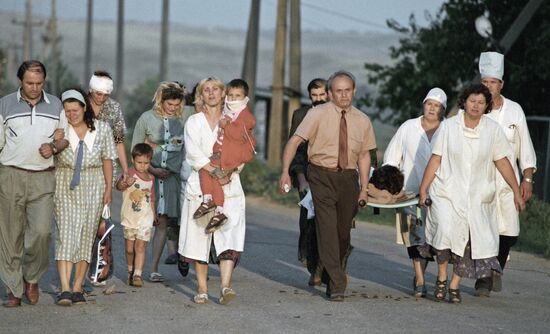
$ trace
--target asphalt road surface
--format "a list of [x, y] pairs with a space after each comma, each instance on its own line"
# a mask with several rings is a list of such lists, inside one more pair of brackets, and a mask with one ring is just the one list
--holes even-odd
[[[297, 259], [298, 209], [279, 206], [257, 198], [248, 198], [247, 203], [247, 230], [245, 251], [233, 277], [233, 287], [237, 293], [236, 299], [226, 306], [218, 304], [219, 290], [219, 274], [215, 265], [210, 266], [209, 294], [210, 300], [207, 305], [196, 305], [191, 301], [196, 289], [193, 269], [186, 278], [182, 278], [174, 265], [161, 265], [160, 270], [166, 277], [165, 283], [146, 283], [144, 288], [125, 286], [126, 275], [122, 231], [119, 224], [114, 232], [115, 254], [115, 277], [109, 280], [108, 286], [114, 286], [117, 293], [106, 295], [102, 293], [105, 288], [92, 288], [86, 305], [61, 307], [54, 304], [59, 283], [53, 259], [53, 244], [50, 250], [50, 269], [40, 283], [40, 302], [33, 306], [27, 304], [15, 309], [0, 308], [0, 333], [209, 333], [426, 333], [550, 333], [550, 261], [523, 253], [512, 252], [510, 261], [503, 277], [503, 291], [488, 298], [473, 297], [473, 280], [463, 280], [462, 288], [463, 302], [459, 305], [436, 302], [430, 297], [416, 301], [411, 295], [413, 271], [403, 246], [395, 244], [395, 230], [390, 227], [360, 222], [352, 232], [352, 243], [355, 248], [349, 260], [348, 271], [350, 279], [345, 302], [337, 303], [326, 301], [323, 288], [310, 288], [307, 284], [309, 276]], [[431, 297], [436, 278], [435, 265], [430, 264], [427, 275], [428, 289]], [[115, 204], [112, 210], [116, 222], [118, 208]], [[147, 263], [144, 278], [149, 274]]]

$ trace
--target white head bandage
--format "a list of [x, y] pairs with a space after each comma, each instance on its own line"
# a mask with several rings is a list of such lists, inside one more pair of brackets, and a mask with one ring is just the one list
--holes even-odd
[[442, 105], [444, 109], [446, 109], [447, 103], [447, 97], [445, 92], [441, 89], [437, 87], [435, 87], [430, 90], [424, 99], [423, 102], [424, 103], [429, 99], [434, 100], [438, 102]]
[[487, 77], [502, 80], [504, 72], [504, 57], [502, 54], [495, 52], [484, 52], [480, 54], [479, 63], [479, 71], [482, 79]]
[[86, 101], [84, 97], [81, 93], [76, 90], [68, 90], [64, 92], [63, 91], [61, 98], [62, 102], [65, 102], [65, 100], [72, 98], [77, 100], [81, 102], [86, 106]]
[[92, 90], [102, 93], [106, 94], [110, 94], [113, 90], [113, 82], [110, 78], [101, 76], [92, 75], [92, 76], [89, 83], [89, 89]]

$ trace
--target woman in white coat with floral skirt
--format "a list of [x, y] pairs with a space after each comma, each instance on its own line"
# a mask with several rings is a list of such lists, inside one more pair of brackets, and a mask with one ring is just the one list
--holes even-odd
[[467, 86], [459, 98], [459, 108], [464, 109], [454, 117], [446, 120], [441, 127], [439, 136], [434, 145], [420, 188], [420, 203], [425, 204], [429, 193], [432, 203], [429, 209], [426, 227], [426, 240], [437, 256], [438, 274], [434, 295], [437, 300], [445, 300], [447, 292], [447, 265], [451, 259], [454, 266], [451, 281], [449, 285], [449, 302], [461, 303], [459, 285], [462, 277], [473, 278], [489, 277], [495, 272], [500, 273], [501, 269], [497, 259], [499, 240], [498, 224], [495, 213], [496, 174], [498, 170], [513, 190], [515, 206], [518, 211], [523, 210], [525, 205], [513, 169], [507, 157], [511, 155], [511, 149], [500, 126], [484, 114], [491, 110], [492, 102], [490, 91], [481, 84]]

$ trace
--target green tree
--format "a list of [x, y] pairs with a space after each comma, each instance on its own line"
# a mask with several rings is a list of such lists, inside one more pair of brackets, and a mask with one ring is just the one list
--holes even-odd
[[131, 91], [125, 99], [126, 102], [123, 110], [128, 131], [125, 142], [128, 150], [131, 144], [133, 132], [133, 129], [138, 119], [142, 113], [152, 108], [153, 104], [152, 100], [155, 92], [159, 84], [159, 80], [156, 76], [147, 79], [136, 87], [135, 89]]
[[[74, 74], [62, 60], [58, 57], [49, 57], [44, 60], [44, 64], [47, 70], [47, 76], [45, 86], [45, 90], [49, 93], [59, 97], [61, 93], [70, 88], [76, 87], [80, 86], [78, 78]], [[87, 85], [81, 88], [85, 90], [87, 89]]]
[[8, 80], [6, 80], [7, 76], [11, 74], [10, 73], [6, 73], [6, 69], [7, 59], [4, 50], [0, 49], [0, 97], [2, 97], [15, 91], [16, 87], [11, 84]]
[[[416, 23], [415, 16], [411, 15], [407, 27], [402, 26], [392, 19], [387, 21], [388, 26], [403, 35], [398, 46], [390, 48], [390, 56], [394, 63], [387, 66], [371, 63], [365, 64], [369, 83], [377, 85], [379, 89], [377, 93], [367, 93], [361, 101], [368, 106], [374, 106], [379, 112], [375, 117], [391, 121], [397, 125], [408, 119], [419, 115], [422, 100], [430, 88], [437, 86], [441, 88], [448, 94], [449, 106], [453, 105], [457, 95], [464, 85], [471, 81], [477, 73], [477, 62], [480, 52], [492, 49], [488, 42], [477, 34], [474, 25], [474, 20], [488, 9], [493, 27], [493, 35], [496, 40], [500, 40], [529, 0], [451, 0], [441, 6], [434, 17], [429, 17], [429, 27], [421, 27]], [[504, 95], [521, 104], [528, 115], [550, 115], [550, 49], [550, 2], [546, 1], [541, 5], [516, 42], [505, 56]]]

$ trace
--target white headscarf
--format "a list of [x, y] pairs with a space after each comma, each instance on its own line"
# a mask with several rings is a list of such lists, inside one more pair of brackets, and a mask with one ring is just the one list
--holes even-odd
[[113, 81], [109, 78], [108, 77], [92, 75], [92, 76], [89, 83], [89, 89], [92, 90], [102, 93], [106, 94], [110, 94], [113, 90]]

